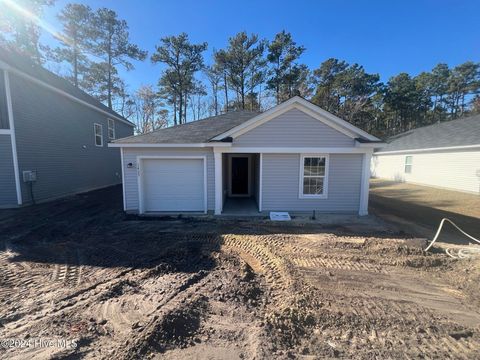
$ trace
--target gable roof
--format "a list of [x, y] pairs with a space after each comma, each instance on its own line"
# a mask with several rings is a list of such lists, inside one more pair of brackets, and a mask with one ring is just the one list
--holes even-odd
[[299, 96], [294, 96], [288, 100], [260, 114], [246, 122], [215, 137], [213, 140], [219, 141], [226, 137], [237, 137], [274, 118], [294, 108], [298, 109], [329, 126], [346, 135], [354, 139], [360, 139], [366, 142], [381, 142], [381, 140], [340, 118], [322, 109], [316, 105]]
[[220, 115], [207, 118], [153, 131], [149, 133], [132, 136], [116, 140], [112, 143], [131, 144], [199, 144], [209, 142], [212, 138], [245, 122], [259, 114], [258, 112], [244, 111], [233, 111]]
[[127, 123], [132, 126], [135, 125], [101, 102], [75, 86], [68, 81], [58, 76], [27, 58], [12, 50], [0, 46], [0, 65], [3, 63], [10, 67], [13, 72], [27, 76], [54, 88], [75, 98], [82, 102], [87, 104], [101, 111]]
[[366, 146], [380, 144], [381, 140], [373, 136], [345, 121], [325, 111], [317, 106], [298, 96], [296, 96], [262, 113], [249, 111], [240, 111], [228, 112], [224, 114], [171, 127], [161, 129], [145, 134], [133, 136], [116, 140], [112, 145], [131, 144], [129, 145], [140, 144], [146, 145], [151, 144], [202, 144], [218, 142], [231, 142], [232, 139], [266, 122], [291, 109], [295, 108], [300, 110], [331, 127], [345, 134]]
[[408, 131], [390, 138], [387, 145], [378, 150], [378, 152], [397, 152], [427, 149], [435, 149], [439, 148], [463, 146], [480, 145], [480, 115], [476, 115], [422, 127]]

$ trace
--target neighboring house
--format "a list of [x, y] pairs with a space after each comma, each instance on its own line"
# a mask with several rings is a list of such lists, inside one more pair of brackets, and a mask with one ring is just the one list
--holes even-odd
[[114, 139], [133, 135], [133, 124], [68, 82], [17, 54], [0, 47], [0, 208], [13, 207], [32, 202], [32, 193], [35, 201], [43, 201], [116, 184], [121, 182], [121, 169], [119, 152], [108, 148], [107, 143]]
[[372, 176], [402, 182], [407, 182], [480, 194], [480, 115], [475, 116], [468, 117], [414, 129], [391, 138], [386, 146], [374, 153], [372, 164]]
[[124, 208], [127, 212], [140, 213], [171, 212], [203, 212], [212, 211], [216, 214], [228, 213], [242, 207], [258, 212], [275, 211], [345, 213], [367, 214], [371, 154], [374, 147], [381, 145], [380, 140], [299, 97], [295, 97], [263, 113], [242, 111], [232, 112], [209, 118], [115, 141], [108, 146], [120, 148], [122, 156], [124, 195]]

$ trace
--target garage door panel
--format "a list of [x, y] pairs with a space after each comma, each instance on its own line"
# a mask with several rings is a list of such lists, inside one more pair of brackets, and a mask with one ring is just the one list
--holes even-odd
[[205, 207], [204, 186], [204, 166], [203, 159], [148, 159], [143, 161], [142, 168], [144, 207], [144, 211], [204, 211]]

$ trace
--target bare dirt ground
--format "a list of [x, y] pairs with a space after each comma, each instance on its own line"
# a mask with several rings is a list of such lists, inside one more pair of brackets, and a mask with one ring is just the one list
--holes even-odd
[[426, 254], [420, 249], [422, 241], [409, 239], [381, 226], [370, 227], [368, 222], [350, 220], [342, 226], [298, 219], [290, 223], [272, 223], [263, 219], [249, 220], [168, 218], [145, 220], [124, 216], [120, 209], [121, 190], [113, 188], [29, 208], [0, 212], [0, 339], [67, 339], [77, 344], [76, 348], [53, 346], [12, 348], [2, 343], [1, 357], [10, 359], [45, 358], [68, 359], [82, 358], [109, 359], [280, 359], [355, 358], [359, 359], [418, 358], [476, 359], [480, 357], [480, 264], [478, 260], [456, 261], [441, 253]]
[[[461, 192], [434, 188], [412, 184], [394, 182], [381, 179], [372, 179], [370, 183], [370, 212], [375, 214], [385, 220], [396, 224], [407, 232], [419, 236], [431, 238], [437, 229], [442, 218], [449, 218], [470, 234], [474, 236], [480, 237], [480, 196]], [[446, 226], [439, 240], [450, 243], [463, 244], [468, 240], [450, 226]]]

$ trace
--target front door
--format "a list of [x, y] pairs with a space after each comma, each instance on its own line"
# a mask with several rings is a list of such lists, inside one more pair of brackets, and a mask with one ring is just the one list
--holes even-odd
[[231, 194], [234, 196], [249, 196], [249, 157], [239, 157], [233, 156], [231, 159]]

